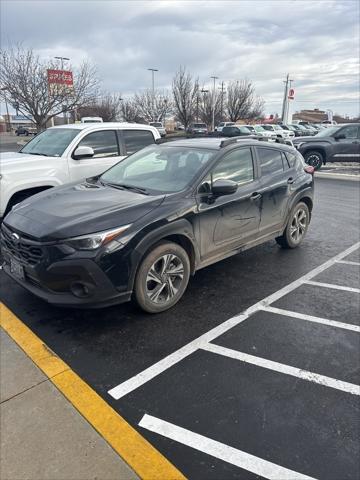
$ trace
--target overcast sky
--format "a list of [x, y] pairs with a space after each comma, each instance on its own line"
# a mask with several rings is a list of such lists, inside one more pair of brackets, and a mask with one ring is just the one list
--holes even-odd
[[199, 77], [201, 84], [209, 85], [211, 75], [219, 76], [219, 82], [247, 78], [254, 83], [257, 93], [265, 99], [267, 113], [281, 112], [283, 81], [288, 71], [294, 81], [296, 99], [292, 111], [304, 108], [329, 108], [342, 114], [359, 115], [359, 2], [355, 0], [282, 0], [224, 1], [166, 0], [162, 1], [82, 0], [41, 0], [1, 0], [1, 47], [5, 48], [9, 43], [23, 42], [24, 46], [33, 47], [45, 60], [58, 55], [70, 57], [73, 66], [85, 59], [95, 64], [104, 89], [125, 95], [151, 86], [151, 75], [147, 68], [157, 68], [156, 87], [163, 89], [170, 87], [173, 74], [180, 65], [186, 66], [191, 73]]

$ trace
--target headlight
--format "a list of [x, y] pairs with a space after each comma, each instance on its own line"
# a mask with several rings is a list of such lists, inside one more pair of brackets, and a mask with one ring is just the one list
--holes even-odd
[[99, 232], [82, 236], [70, 238], [65, 241], [65, 242], [77, 250], [95, 250], [101, 246], [105, 245], [124, 232], [132, 225], [131, 224], [123, 226], [110, 230], [102, 232]]

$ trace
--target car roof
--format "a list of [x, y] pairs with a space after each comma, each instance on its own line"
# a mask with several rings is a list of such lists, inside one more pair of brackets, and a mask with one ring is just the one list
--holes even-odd
[[[255, 138], [247, 136], [242, 137], [234, 137], [230, 138], [222, 137], [214, 137], [192, 138], [177, 140], [166, 141], [157, 145], [161, 147], [165, 146], [176, 147], [188, 147], [209, 149], [214, 150], [218, 150], [229, 147], [233, 147], [239, 145], [254, 146], [269, 147], [274, 148], [272, 147], [283, 149], [287, 151], [292, 152], [294, 149], [286, 144], [270, 143], [264, 141], [258, 140]], [[229, 144], [223, 147], [220, 145], [225, 141], [229, 141]]]
[[64, 128], [67, 129], [89, 130], [102, 128], [131, 129], [141, 129], [148, 130], [157, 131], [156, 128], [149, 125], [144, 124], [121, 122], [96, 122], [92, 123], [76, 123], [63, 125], [59, 125], [49, 128], [54, 129]]

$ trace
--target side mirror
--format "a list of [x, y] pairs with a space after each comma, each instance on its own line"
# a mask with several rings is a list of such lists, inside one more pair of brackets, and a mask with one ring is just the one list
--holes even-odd
[[346, 138], [345, 134], [341, 133], [337, 134], [334, 135], [335, 140], [339, 140], [344, 139]]
[[231, 180], [223, 179], [218, 179], [213, 183], [212, 188], [212, 192], [214, 196], [218, 196], [229, 195], [233, 194], [237, 191], [238, 187], [237, 183]]
[[79, 160], [83, 158], [90, 158], [94, 156], [94, 151], [92, 147], [84, 146], [78, 146], [73, 155], [73, 158], [77, 160]]

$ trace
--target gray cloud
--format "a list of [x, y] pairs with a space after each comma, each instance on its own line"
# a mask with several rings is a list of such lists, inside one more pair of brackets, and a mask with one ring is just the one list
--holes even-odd
[[216, 75], [225, 82], [234, 79], [247, 78], [254, 82], [258, 93], [264, 97], [268, 113], [280, 111], [284, 76], [289, 71], [297, 91], [293, 109], [320, 107], [354, 115], [358, 114], [359, 63], [358, 32], [359, 4], [355, 0], [320, 0], [316, 2], [305, 0], [251, 1], [142, 1], [100, 1], [62, 0], [42, 1], [2, 0], [1, 5], [1, 45], [3, 49], [11, 42], [22, 42], [38, 51], [45, 59], [58, 55], [69, 56], [75, 64], [86, 58], [95, 64], [105, 89], [126, 94], [148, 87], [151, 79], [148, 67], [159, 68], [155, 81], [159, 88], [169, 88], [174, 73], [179, 65], [184, 65], [206, 85], [210, 84], [210, 75]]

